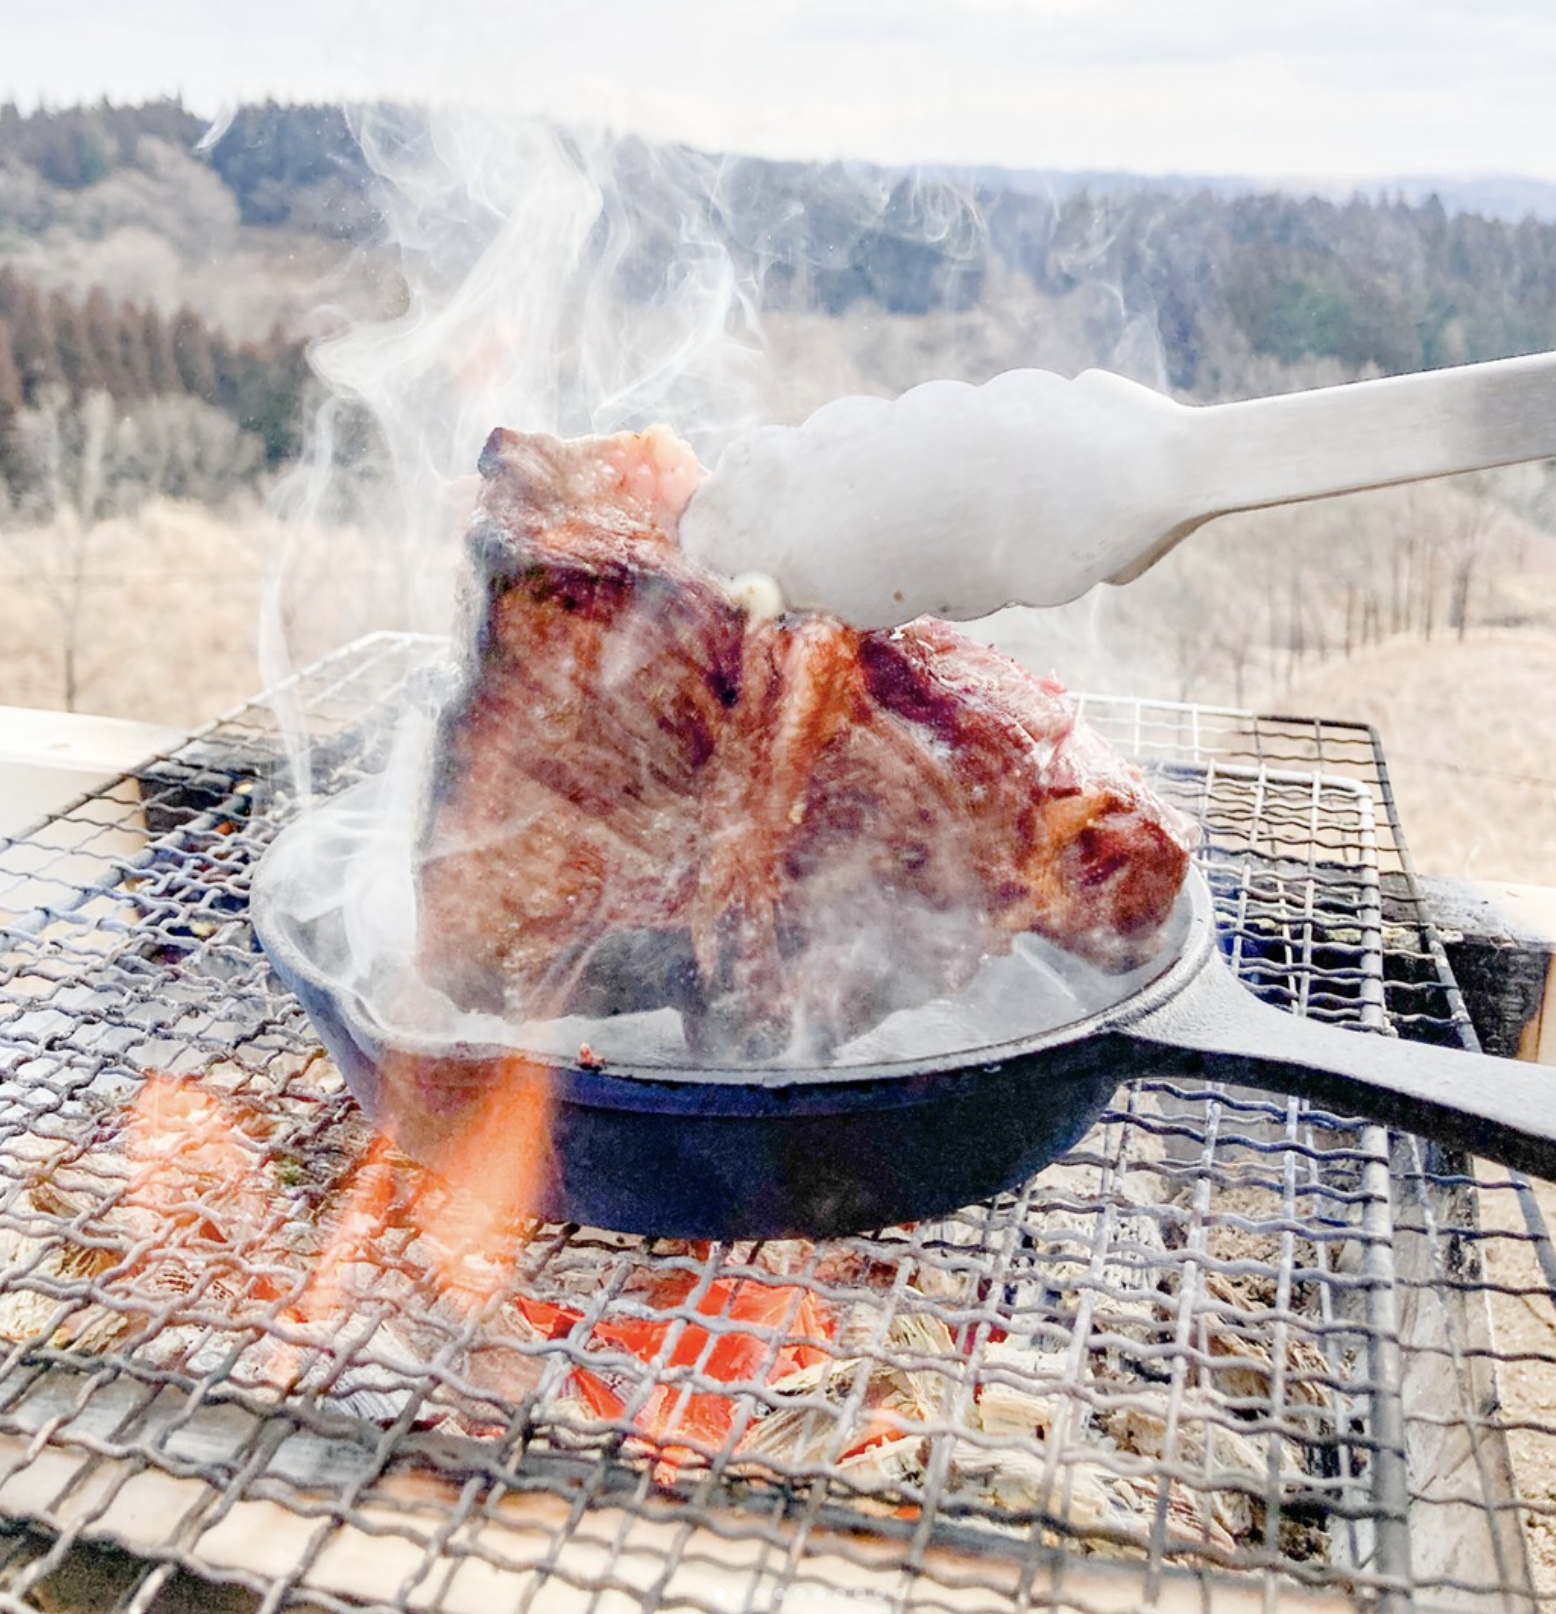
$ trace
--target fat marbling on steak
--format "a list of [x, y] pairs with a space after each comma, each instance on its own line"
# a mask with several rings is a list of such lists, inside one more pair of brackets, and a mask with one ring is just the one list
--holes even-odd
[[469, 535], [459, 690], [442, 716], [419, 871], [421, 973], [460, 1005], [523, 1018], [668, 1006], [680, 1009], [693, 1052], [711, 1059], [815, 1058], [891, 1013], [965, 986], [982, 961], [1031, 931], [1106, 965], [1136, 957], [1167, 917], [1186, 871], [1193, 829], [1080, 721], [1064, 690], [933, 618], [868, 633], [817, 613], [757, 619], [679, 553], [675, 525], [702, 474], [689, 448], [662, 427], [641, 433], [577, 440], [495, 431], [480, 458], [484, 489]]

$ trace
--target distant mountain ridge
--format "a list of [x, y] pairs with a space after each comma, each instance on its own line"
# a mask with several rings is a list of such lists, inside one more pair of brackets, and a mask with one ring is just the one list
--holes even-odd
[[1473, 214], [1514, 224], [1529, 216], [1541, 221], [1556, 221], [1556, 182], [1512, 174], [1476, 176], [1406, 175], [1347, 180], [1318, 176], [1152, 175], [1106, 170], [1015, 169], [999, 165], [930, 165], [917, 170], [920, 174], [954, 183], [1059, 199], [1087, 192], [1101, 196], [1158, 193], [1182, 197], [1205, 193], [1224, 199], [1275, 194], [1298, 199], [1315, 198], [1341, 204], [1356, 197], [1368, 201], [1401, 201], [1417, 207], [1435, 196], [1448, 214]]
[[[606, 293], [628, 307], [668, 302], [684, 276], [689, 239], [720, 255], [739, 283], [758, 289], [763, 316], [940, 318], [995, 311], [1009, 322], [1009, 353], [1062, 370], [1099, 364], [1201, 400], [1556, 348], [1556, 185], [1513, 176], [1449, 182], [1423, 176], [1379, 183], [1377, 194], [1313, 182], [1273, 191], [1259, 179], [948, 166], [913, 170], [858, 163], [779, 162], [622, 138], [590, 155], [590, 181], [607, 199], [587, 246]], [[144, 252], [148, 234], [178, 235], [191, 276], [205, 264], [218, 237], [262, 253], [259, 241], [356, 246], [391, 295], [397, 260], [378, 206], [384, 197], [350, 120], [339, 106], [248, 106], [214, 131], [175, 103], [139, 108], [100, 107], [25, 116], [0, 105], [0, 252], [45, 282], [64, 245], [118, 232], [126, 255]], [[377, 126], [370, 144], [400, 153], [408, 166], [441, 162], [437, 132], [415, 108], [361, 109]], [[210, 231], [186, 220], [189, 197], [201, 198]]]

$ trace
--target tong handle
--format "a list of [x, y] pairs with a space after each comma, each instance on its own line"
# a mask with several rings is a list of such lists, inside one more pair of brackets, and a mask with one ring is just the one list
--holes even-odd
[[1190, 438], [1203, 505], [1208, 515], [1303, 500], [1556, 456], [1556, 353], [1543, 353], [1206, 407], [1194, 412]]
[[1556, 353], [1549, 352], [1216, 405], [1183, 407], [1180, 412], [1178, 491], [1190, 493], [1192, 505], [1152, 546], [1106, 579], [1117, 585], [1134, 580], [1205, 522], [1224, 514], [1556, 457]]

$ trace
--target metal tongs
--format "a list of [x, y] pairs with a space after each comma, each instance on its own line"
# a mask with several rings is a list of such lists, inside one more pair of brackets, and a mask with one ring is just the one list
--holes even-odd
[[983, 616], [1005, 604], [1058, 605], [1078, 597], [1099, 582], [1124, 583], [1141, 574], [1196, 528], [1223, 514], [1556, 456], [1556, 354], [1547, 353], [1227, 404], [1189, 407], [1114, 374], [1090, 370], [1071, 380], [1039, 370], [1012, 371], [978, 387], [940, 380], [894, 399], [846, 398], [825, 406], [799, 428], [764, 427], [735, 440], [689, 504], [681, 524], [682, 543], [692, 558], [724, 574], [761, 573], [774, 577], [790, 606], [828, 610], [862, 627], [891, 626], [927, 612], [957, 620]]

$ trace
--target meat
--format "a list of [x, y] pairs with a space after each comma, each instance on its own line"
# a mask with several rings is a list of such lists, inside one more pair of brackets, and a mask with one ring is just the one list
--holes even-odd
[[[647, 1006], [675, 988], [676, 956], [689, 960], [684, 918], [696, 883], [698, 797], [720, 733], [738, 693], [744, 617], [718, 586], [682, 563], [670, 534], [698, 473], [689, 451], [664, 432], [586, 445], [500, 432], [488, 442], [480, 463], [487, 487], [468, 536], [472, 570], [457, 638], [465, 654], [463, 691], [444, 717], [420, 882], [421, 973], [462, 1006], [533, 1017], [556, 1013], [592, 990], [595, 1009]], [[642, 980], [639, 960], [658, 955], [665, 982]], [[618, 987], [643, 1001], [606, 1002]]]
[[674, 527], [701, 474], [688, 447], [659, 427], [646, 433], [565, 442], [536, 434], [494, 433], [482, 455], [483, 497], [470, 531], [461, 689], [443, 716], [419, 873], [421, 973], [461, 1005], [523, 1018], [668, 1006], [680, 1009], [692, 1049], [704, 1058], [818, 1057], [893, 1011], [965, 986], [982, 961], [1030, 930], [1109, 966], [1135, 958], [1167, 916], [1186, 871], [1192, 830], [1083, 724], [1062, 690], [933, 618], [869, 633], [816, 613], [757, 620], [678, 553]]

